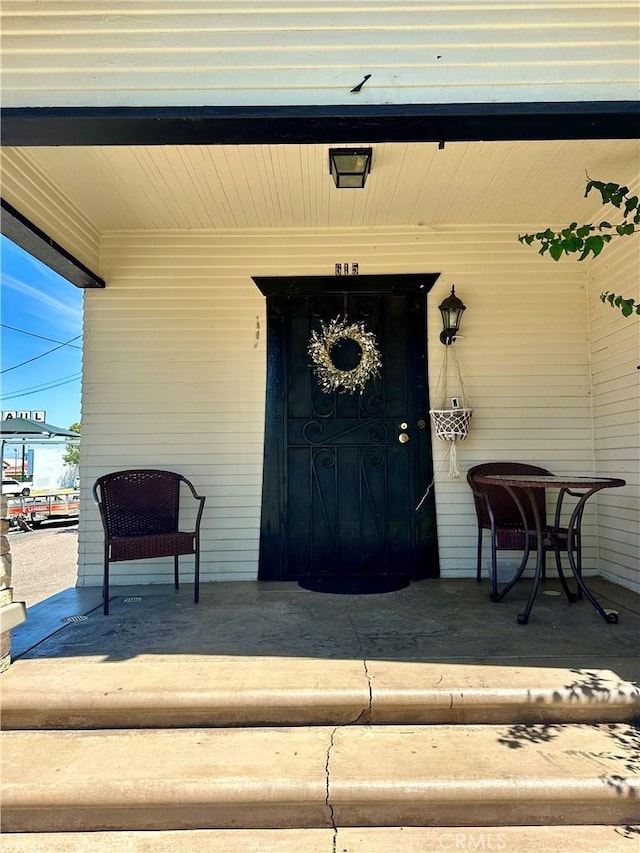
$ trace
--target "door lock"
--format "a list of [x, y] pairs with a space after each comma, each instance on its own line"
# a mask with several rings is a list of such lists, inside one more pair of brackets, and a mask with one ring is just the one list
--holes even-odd
[[409, 436], [406, 432], [401, 432], [399, 435], [398, 439], [401, 444], [405, 444], [405, 443], [409, 442]]

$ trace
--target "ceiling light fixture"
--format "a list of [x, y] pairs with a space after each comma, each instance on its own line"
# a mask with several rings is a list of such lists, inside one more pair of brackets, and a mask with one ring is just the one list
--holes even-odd
[[367, 177], [371, 170], [372, 154], [372, 148], [362, 148], [352, 149], [345, 148], [341, 149], [329, 149], [329, 169], [337, 188], [364, 188]]

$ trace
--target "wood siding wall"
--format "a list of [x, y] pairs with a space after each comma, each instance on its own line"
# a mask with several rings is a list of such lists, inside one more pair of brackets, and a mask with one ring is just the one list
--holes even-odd
[[[377, 104], [631, 100], [637, 98], [637, 3], [633, 0], [566, 0], [536, 4], [522, 0], [474, 1], [409, 0], [400, 4], [381, 0], [355, 0], [343, 5], [315, 0], [295, 4], [282, 0], [239, 3], [192, 0], [170, 3], [159, 0], [59, 0], [4, 0], [2, 7], [3, 53], [3, 99], [5, 107], [90, 106]], [[357, 96], [349, 92], [366, 74], [372, 77]]]
[[[250, 276], [332, 275], [334, 262], [358, 261], [361, 274], [440, 272], [441, 276], [429, 299], [429, 375], [434, 397], [445, 350], [437, 339], [441, 326], [437, 306], [453, 284], [468, 308], [456, 348], [467, 394], [474, 411], [471, 435], [459, 448], [460, 480], [448, 480], [447, 446], [434, 439], [440, 555], [443, 576], [472, 576], [475, 569], [475, 517], [465, 475], [468, 466], [493, 459], [511, 459], [539, 463], [561, 473], [590, 473], [594, 468], [584, 265], [544, 263], [532, 249], [519, 245], [516, 232], [460, 226], [433, 234], [419, 228], [137, 232], [112, 232], [103, 238], [100, 270], [108, 282], [106, 290], [86, 292], [83, 398], [83, 482], [92, 482], [103, 472], [129, 467], [166, 467], [181, 471], [207, 496], [203, 529], [203, 581], [256, 578], [261, 494], [266, 351], [264, 301]], [[101, 582], [102, 534], [95, 506], [85, 499], [80, 522], [80, 584], [95, 585]], [[164, 575], [157, 562], [113, 564], [113, 583], [167, 582], [171, 566]], [[586, 566], [595, 566], [593, 515], [586, 519]]]
[[589, 288], [591, 323], [595, 458], [597, 470], [600, 475], [623, 477], [627, 482], [627, 488], [598, 495], [598, 522], [600, 565], [602, 575], [640, 593], [640, 393], [640, 316], [624, 318], [618, 310], [602, 304], [599, 298], [600, 292], [609, 291], [640, 301], [640, 238], [635, 235], [608, 245], [603, 254], [589, 266]]

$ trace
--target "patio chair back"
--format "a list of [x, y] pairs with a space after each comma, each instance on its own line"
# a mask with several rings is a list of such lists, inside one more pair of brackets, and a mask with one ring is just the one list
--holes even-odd
[[[489, 475], [551, 475], [550, 471], [542, 467], [524, 463], [510, 462], [490, 462], [471, 467], [467, 474], [467, 480], [472, 490], [479, 529], [494, 529], [502, 549], [517, 549], [522, 547], [524, 542], [524, 532], [522, 515], [511, 495], [502, 486], [492, 486], [478, 483], [475, 477]], [[546, 526], [546, 501], [544, 488], [532, 489], [542, 524]], [[534, 528], [535, 524], [530, 503], [524, 491], [514, 489], [521, 502], [529, 527]]]

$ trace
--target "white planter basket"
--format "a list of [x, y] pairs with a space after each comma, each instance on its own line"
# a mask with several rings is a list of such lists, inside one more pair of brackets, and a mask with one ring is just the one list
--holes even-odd
[[436, 436], [440, 439], [445, 441], [454, 442], [461, 441], [467, 438], [469, 430], [472, 410], [465, 408], [459, 408], [457, 409], [430, 409], [430, 415], [435, 428]]

